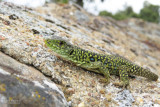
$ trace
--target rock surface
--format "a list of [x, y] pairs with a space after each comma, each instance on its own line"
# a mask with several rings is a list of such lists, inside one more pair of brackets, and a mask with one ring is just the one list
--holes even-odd
[[[8, 77], [0, 79], [2, 84], [0, 89], [5, 93], [1, 92], [1, 99], [7, 99], [9, 101], [15, 98], [18, 93], [23, 93], [24, 100], [19, 95], [17, 99], [21, 98], [25, 104], [30, 104], [29, 102], [25, 102], [27, 98], [35, 104], [37, 104], [36, 102], [40, 102], [39, 104], [54, 104], [54, 99], [56, 95], [58, 98], [59, 104], [66, 105], [68, 104], [60, 91], [54, 91], [55, 84], [52, 81], [54, 81], [63, 91], [66, 98], [70, 102], [73, 107], [81, 107], [85, 106], [92, 107], [121, 106], [119, 107], [130, 106], [160, 106], [160, 79], [156, 82], [150, 81], [140, 77], [136, 77], [135, 79], [130, 79], [130, 84], [131, 88], [130, 91], [115, 87], [112, 83], [120, 80], [116, 77], [112, 76], [113, 79], [109, 85], [99, 82], [99, 79], [104, 77], [102, 75], [96, 74], [82, 69], [62, 60], [57, 58], [53, 52], [44, 45], [43, 38], [49, 37], [54, 35], [59, 36], [67, 40], [72, 44], [91, 51], [103, 54], [117, 54], [121, 55], [141, 66], [147, 67], [160, 76], [160, 26], [155, 24], [136, 19], [130, 19], [118, 22], [110, 18], [106, 18], [92, 15], [87, 13], [86, 11], [74, 4], [66, 5], [48, 4], [43, 7], [40, 7], [35, 10], [33, 9], [6, 3], [0, 3], [0, 10], [0, 50], [6, 54], [17, 60], [19, 64], [13, 63], [14, 66], [9, 65], [10, 61], [6, 60], [8, 65], [2, 66], [0, 70], [2, 77]], [[23, 66], [30, 65], [38, 70], [29, 70], [24, 67], [16, 67], [21, 63], [25, 64]], [[17, 91], [13, 88], [23, 88], [27, 91]], [[44, 76], [40, 73], [50, 77], [51, 81]], [[9, 103], [1, 103], [6, 107]], [[35, 71], [40, 74], [34, 75]], [[40, 75], [43, 77], [40, 78], [36, 75]], [[44, 101], [43, 97], [48, 97]], [[7, 82], [11, 80], [13, 81], [11, 83]], [[11, 99], [7, 93], [10, 93]], [[35, 90], [39, 90], [36, 94]], [[38, 99], [39, 93], [41, 97]], [[30, 95], [34, 97], [26, 97]], [[17, 75], [20, 75], [17, 80]], [[39, 85], [37, 87], [33, 84]], [[12, 87], [11, 84], [15, 84]], [[45, 86], [45, 89], [41, 88]]]
[[66, 100], [62, 91], [60, 91], [56, 85], [49, 79], [42, 74], [37, 70], [32, 67], [25, 65], [20, 63], [8, 56], [0, 52], [0, 103], [1, 107], [7, 107], [15, 105], [13, 106], [17, 107], [26, 107], [30, 106], [35, 107], [45, 107], [43, 106], [50, 107], [67, 107], [68, 105]]

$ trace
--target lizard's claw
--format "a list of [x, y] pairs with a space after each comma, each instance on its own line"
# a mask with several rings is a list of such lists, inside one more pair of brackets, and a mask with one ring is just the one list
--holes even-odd
[[112, 84], [116, 85], [114, 86], [122, 87], [124, 89], [130, 89], [130, 87], [129, 83], [121, 82], [116, 82]]
[[99, 82], [104, 83], [108, 85], [110, 83], [110, 79], [108, 78], [109, 79], [103, 78], [102, 77], [99, 81]]
[[111, 80], [115, 80], [110, 76], [109, 77]]

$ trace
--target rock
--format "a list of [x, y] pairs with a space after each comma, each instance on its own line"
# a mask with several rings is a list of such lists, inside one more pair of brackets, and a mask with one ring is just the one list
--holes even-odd
[[89, 22], [89, 17], [85, 14], [80, 11], [76, 10], [78, 11], [75, 11], [75, 16], [77, 20], [77, 21], [79, 24], [83, 24]]
[[116, 97], [115, 100], [119, 100], [118, 104], [119, 102], [119, 106], [123, 106], [121, 107], [126, 106], [132, 106], [132, 104], [135, 100], [132, 95], [128, 90], [124, 90], [120, 92], [119, 92]]
[[39, 107], [43, 107], [44, 105], [48, 107], [67, 107], [68, 105], [66, 100], [62, 91], [60, 91], [56, 85], [51, 81], [43, 75], [37, 70], [31, 67], [20, 63], [8, 56], [0, 52], [0, 105], [4, 105], [2, 106], [7, 107], [14, 105], [18, 107], [26, 107], [30, 106]]

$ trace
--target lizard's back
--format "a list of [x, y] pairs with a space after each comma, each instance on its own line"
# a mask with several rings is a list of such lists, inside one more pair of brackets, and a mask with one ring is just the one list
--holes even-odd
[[[149, 69], [144, 69], [144, 68], [137, 65], [128, 60], [127, 59], [120, 56], [114, 55], [103, 55], [96, 53], [85, 50], [78, 47], [73, 47], [73, 49], [70, 53], [70, 56], [69, 57], [71, 61], [78, 65], [78, 64], [81, 65], [83, 63], [96, 62], [100, 61], [105, 66], [109, 69], [110, 74], [119, 75], [119, 67], [122, 67], [120, 66], [125, 65], [129, 70], [128, 74], [131, 75], [135, 75], [145, 77], [151, 80], [155, 80], [155, 82], [158, 78], [158, 76], [150, 71]], [[92, 69], [88, 69], [91, 70], [92, 72]]]

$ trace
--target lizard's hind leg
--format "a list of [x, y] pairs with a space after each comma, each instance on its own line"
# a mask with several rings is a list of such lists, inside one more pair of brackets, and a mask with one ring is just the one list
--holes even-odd
[[119, 71], [120, 81], [119, 83], [114, 83], [114, 85], [119, 86], [124, 88], [128, 88], [126, 87], [129, 86], [129, 75], [128, 77], [129, 68], [124, 65], [123, 65], [119, 67]]

